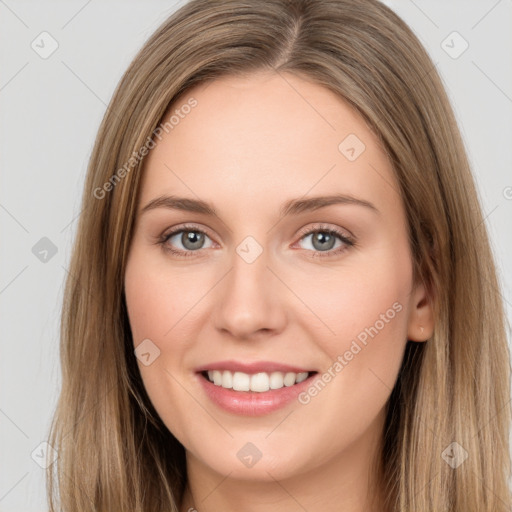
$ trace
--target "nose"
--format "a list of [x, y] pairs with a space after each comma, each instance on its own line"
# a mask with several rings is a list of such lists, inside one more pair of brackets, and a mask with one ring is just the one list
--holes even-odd
[[224, 335], [229, 335], [236, 340], [248, 340], [275, 335], [283, 330], [287, 321], [286, 314], [288, 308], [283, 302], [287, 300], [286, 293], [286, 288], [269, 267], [267, 254], [264, 250], [255, 261], [249, 263], [236, 253], [234, 254], [232, 267], [219, 285], [215, 309], [212, 318], [216, 328]]

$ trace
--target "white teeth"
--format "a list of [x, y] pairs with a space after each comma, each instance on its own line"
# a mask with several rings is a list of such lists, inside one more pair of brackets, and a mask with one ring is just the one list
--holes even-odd
[[270, 389], [274, 390], [292, 386], [304, 381], [309, 376], [308, 372], [303, 372], [299, 373], [289, 372], [285, 373], [281, 372], [274, 372], [270, 373], [262, 372], [250, 375], [242, 372], [235, 372], [214, 370], [207, 372], [209, 380], [218, 386], [228, 389], [239, 391], [266, 392]]
[[269, 378], [268, 374], [264, 373], [259, 373], [251, 376], [250, 389], [254, 392], [264, 392], [269, 390]]
[[296, 383], [299, 383], [305, 380], [308, 376], [308, 372], [303, 372], [298, 374], [297, 373]]
[[284, 379], [284, 385], [288, 387], [294, 385], [295, 383], [296, 378], [296, 374], [291, 372], [289, 372], [285, 374]]
[[284, 385], [284, 377], [283, 373], [279, 372], [273, 372], [270, 376], [270, 388], [273, 389], [279, 389], [283, 387]]
[[250, 375], [240, 372], [235, 372], [232, 379], [233, 389], [236, 391], [250, 391]]
[[222, 375], [222, 387], [229, 389], [233, 388], [233, 377], [232, 373], [228, 371], [224, 371]]

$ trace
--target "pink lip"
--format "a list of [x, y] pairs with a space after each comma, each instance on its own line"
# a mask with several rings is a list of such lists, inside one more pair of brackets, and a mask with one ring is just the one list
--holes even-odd
[[311, 375], [305, 380], [295, 385], [265, 392], [236, 391], [218, 386], [209, 381], [203, 374], [211, 370], [220, 370], [239, 371], [250, 374], [275, 371], [300, 373], [309, 371], [308, 370], [292, 366], [269, 362], [240, 363], [235, 361], [224, 361], [203, 366], [197, 369], [196, 375], [208, 398], [215, 404], [226, 411], [240, 415], [249, 416], [257, 416], [268, 414], [286, 406], [296, 399], [301, 392], [311, 385], [314, 378], [318, 376], [318, 371]]
[[198, 373], [206, 371], [215, 370], [221, 371], [226, 370], [233, 372], [241, 372], [249, 374], [253, 374], [261, 372], [266, 372], [270, 373], [279, 371], [284, 373], [288, 372], [299, 373], [314, 371], [310, 369], [306, 369], [295, 366], [288, 365], [275, 362], [265, 361], [257, 361], [249, 363], [246, 363], [233, 360], [226, 360], [213, 363], [202, 366], [196, 369]]

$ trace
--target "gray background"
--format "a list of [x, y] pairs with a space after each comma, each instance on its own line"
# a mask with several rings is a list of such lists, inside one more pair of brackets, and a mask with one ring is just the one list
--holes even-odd
[[[139, 47], [182, 1], [30, 1], [0, 0], [0, 145], [1, 172], [0, 177], [0, 308], [1, 314], [0, 405], [0, 512], [46, 511], [44, 471], [34, 460], [41, 451], [40, 443], [45, 440], [61, 382], [58, 354], [59, 320], [64, 280], [67, 274], [71, 242], [74, 235], [85, 173], [95, 134], [115, 86]], [[454, 106], [473, 167], [498, 265], [509, 322], [512, 317], [512, 233], [510, 228], [512, 215], [512, 0], [435, 1], [397, 0], [388, 3], [413, 29], [434, 59]], [[58, 251], [37, 254], [41, 238], [47, 237]], [[45, 59], [36, 52], [50, 51], [52, 39], [39, 35], [46, 30], [58, 44], [56, 51]], [[470, 46], [460, 55], [464, 41], [451, 33], [456, 30]]]

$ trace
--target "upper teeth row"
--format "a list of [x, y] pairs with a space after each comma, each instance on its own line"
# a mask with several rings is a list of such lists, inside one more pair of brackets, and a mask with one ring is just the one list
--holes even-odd
[[279, 389], [285, 386], [289, 387], [297, 383], [304, 381], [308, 376], [308, 372], [303, 372], [299, 373], [289, 372], [285, 373], [281, 372], [273, 372], [269, 374], [264, 372], [250, 375], [242, 372], [237, 372], [213, 370], [208, 372], [208, 377], [214, 384], [227, 389], [232, 389], [236, 391], [243, 391], [264, 392], [270, 389]]

